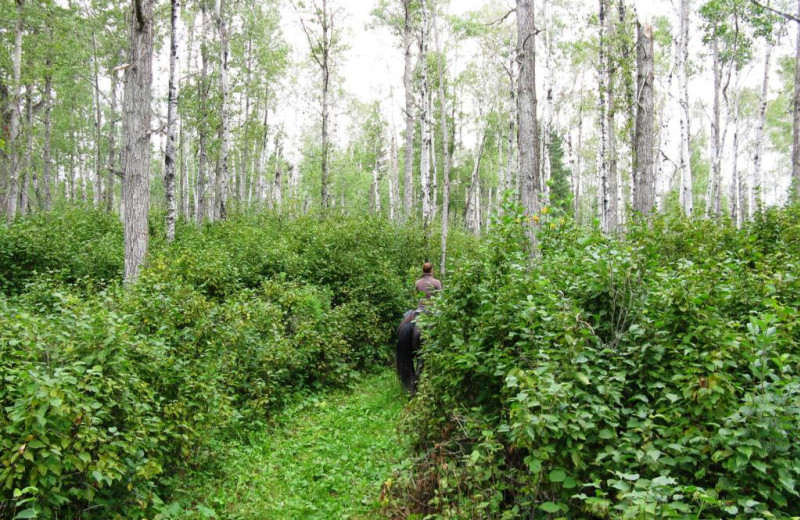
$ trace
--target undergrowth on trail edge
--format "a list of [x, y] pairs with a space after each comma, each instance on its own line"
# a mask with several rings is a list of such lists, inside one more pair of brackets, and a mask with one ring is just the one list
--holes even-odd
[[521, 209], [508, 206], [477, 258], [460, 267], [449, 279], [446, 292], [423, 319], [425, 368], [418, 394], [404, 419], [404, 428], [417, 457], [395, 475], [394, 498], [386, 511], [398, 518], [782, 518], [800, 516], [800, 443], [800, 207], [762, 212], [742, 231], [722, 223], [665, 216], [615, 239], [578, 228], [546, 213], [539, 215], [538, 252], [531, 258]]
[[263, 428], [280, 408], [300, 397], [328, 388], [348, 385], [359, 372], [389, 363], [392, 331], [415, 297], [407, 280], [409, 270], [429, 255], [420, 231], [371, 217], [321, 219], [270, 214], [239, 215], [198, 229], [186, 222], [179, 227], [175, 244], [167, 244], [154, 222], [148, 264], [136, 284], [124, 288], [119, 282], [122, 267], [121, 224], [116, 216], [99, 212], [76, 210], [34, 215], [0, 227], [0, 442], [0, 518], [153, 518], [169, 500], [177, 482], [214, 461], [220, 441], [241, 438], [246, 431]]

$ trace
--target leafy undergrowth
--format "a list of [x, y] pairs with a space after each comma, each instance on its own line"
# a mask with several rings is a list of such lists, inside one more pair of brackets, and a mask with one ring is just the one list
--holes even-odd
[[352, 390], [318, 395], [280, 414], [276, 428], [254, 434], [247, 442], [231, 442], [218, 450], [223, 454], [216, 462], [217, 471], [195, 474], [183, 479], [186, 484], [177, 494], [179, 498], [165, 509], [162, 518], [200, 519], [205, 518], [250, 519], [260, 518], [303, 519], [363, 519], [381, 517], [379, 499], [382, 483], [391, 470], [393, 464], [405, 456], [406, 448], [401, 442], [396, 427], [405, 399], [392, 373], [385, 371], [367, 377], [355, 385]]

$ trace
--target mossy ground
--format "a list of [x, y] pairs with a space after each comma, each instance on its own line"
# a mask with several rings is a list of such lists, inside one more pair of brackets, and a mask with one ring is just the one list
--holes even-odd
[[405, 456], [406, 450], [398, 435], [397, 424], [406, 400], [392, 371], [384, 371], [377, 374], [366, 376], [350, 389], [317, 396], [283, 412], [275, 429], [255, 434], [247, 444], [228, 444], [222, 463], [223, 471], [207, 478], [196, 479], [181, 493], [185, 498], [183, 507], [172, 509], [179, 517], [242, 519], [366, 519], [381, 517], [379, 499], [382, 483], [390, 476], [393, 466]]

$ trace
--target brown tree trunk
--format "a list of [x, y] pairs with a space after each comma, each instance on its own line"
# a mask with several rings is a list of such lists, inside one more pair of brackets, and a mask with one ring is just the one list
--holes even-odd
[[[542, 188], [539, 173], [539, 147], [538, 143], [537, 104], [535, 74], [535, 25], [533, 0], [517, 0], [517, 51], [519, 71], [517, 104], [518, 118], [518, 136], [519, 172], [521, 187], [521, 201], [527, 213], [532, 214], [539, 210], [539, 198]], [[534, 239], [532, 231], [529, 238]]]
[[125, 282], [132, 282], [136, 280], [146, 256], [148, 245], [148, 219], [150, 199], [150, 142], [153, 35], [153, 11], [155, 0], [132, 0], [130, 59], [131, 66], [126, 70], [125, 101], [126, 134], [125, 138], [126, 154], [126, 168], [124, 176], [124, 193], [125, 201], [124, 224], [125, 258]]

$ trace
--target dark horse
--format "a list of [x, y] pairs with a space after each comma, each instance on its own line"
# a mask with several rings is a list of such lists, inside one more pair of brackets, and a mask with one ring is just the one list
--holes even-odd
[[397, 329], [396, 366], [398, 376], [404, 389], [414, 396], [422, 366], [422, 360], [417, 361], [415, 366], [415, 360], [421, 344], [421, 330], [415, 325], [415, 320], [417, 316], [417, 312], [409, 312]]

